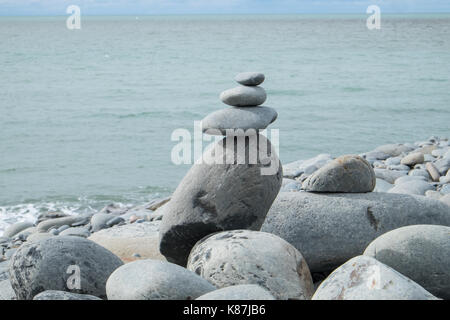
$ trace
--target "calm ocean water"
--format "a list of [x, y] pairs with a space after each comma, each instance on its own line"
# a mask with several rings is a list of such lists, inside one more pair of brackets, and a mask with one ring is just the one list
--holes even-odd
[[240, 71], [260, 71], [266, 74], [267, 105], [277, 109], [280, 118], [270, 127], [280, 129], [280, 159], [285, 163], [314, 156], [319, 153], [330, 153], [334, 156], [367, 151], [381, 144], [422, 140], [434, 135], [449, 136], [450, 123], [450, 15], [382, 16], [381, 30], [371, 31], [366, 28], [366, 16], [173, 16], [135, 17], [82, 17], [82, 30], [67, 30], [64, 17], [0, 17], [0, 230], [17, 219], [31, 219], [42, 210], [92, 211], [110, 202], [138, 203], [172, 192], [190, 166], [176, 166], [170, 161], [171, 150], [176, 143], [170, 139], [173, 130], [179, 128], [193, 129], [193, 123], [211, 112], [225, 107], [218, 99], [219, 92], [234, 86], [233, 76]]

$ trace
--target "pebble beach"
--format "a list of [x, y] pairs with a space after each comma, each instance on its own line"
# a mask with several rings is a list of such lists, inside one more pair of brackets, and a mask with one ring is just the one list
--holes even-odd
[[[50, 210], [39, 215], [34, 222], [22, 221], [9, 225], [0, 237], [0, 300], [321, 300], [425, 300], [450, 299], [450, 144], [448, 137], [432, 136], [421, 141], [386, 144], [360, 154], [344, 154], [336, 157], [326, 153], [282, 165], [269, 139], [259, 133], [277, 120], [279, 110], [263, 105], [267, 98], [264, 73], [246, 72], [235, 76], [236, 87], [226, 90], [219, 95], [224, 107], [205, 116], [202, 122], [204, 134], [222, 136], [213, 149], [206, 150], [204, 156], [210, 162], [194, 164], [170, 196], [130, 206], [113, 203], [96, 212], [72, 214]], [[245, 164], [238, 163], [235, 148], [239, 134], [244, 136]], [[259, 151], [255, 163], [248, 163], [252, 153], [251, 137], [266, 147], [264, 154]], [[232, 163], [212, 164], [226, 153], [231, 155]], [[272, 174], [260, 174], [269, 167], [276, 169]]]

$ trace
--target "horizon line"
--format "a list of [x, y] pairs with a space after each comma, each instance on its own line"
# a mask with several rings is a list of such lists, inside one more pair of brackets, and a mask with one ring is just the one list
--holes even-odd
[[[218, 16], [241, 15], [287, 15], [333, 15], [368, 15], [364, 12], [299, 12], [297, 13], [147, 13], [143, 14], [135, 13], [113, 14], [109, 13], [83, 14], [81, 15], [88, 16], [199, 16], [197, 15], [206, 16]], [[55, 17], [70, 16], [66, 13], [56, 14], [6, 14], [0, 13], [0, 17]], [[423, 14], [449, 14], [450, 10], [443, 12], [383, 12], [380, 14], [389, 15], [400, 15]]]

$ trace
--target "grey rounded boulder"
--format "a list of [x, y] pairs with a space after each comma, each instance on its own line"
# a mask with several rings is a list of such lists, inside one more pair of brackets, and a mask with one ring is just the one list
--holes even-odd
[[[194, 164], [176, 189], [170, 201], [162, 208], [163, 214], [159, 235], [160, 243], [160, 251], [169, 261], [185, 266], [189, 253], [198, 240], [212, 233], [225, 230], [244, 229], [259, 230], [273, 201], [281, 188], [282, 180], [282, 169], [281, 164], [269, 141], [264, 136], [258, 135], [258, 147], [267, 146], [267, 152], [258, 152], [253, 165], [249, 155], [255, 152], [250, 139], [246, 137], [241, 146], [245, 146], [245, 156], [239, 162], [237, 157], [239, 152], [235, 152], [235, 145], [240, 150], [238, 137], [227, 137], [217, 143], [203, 154], [203, 162]], [[222, 153], [227, 155], [227, 159], [223, 159]]]
[[305, 258], [312, 272], [330, 271], [351, 258], [363, 253], [368, 244], [379, 236], [387, 232], [404, 226], [416, 224], [432, 224], [450, 226], [450, 207], [440, 201], [421, 196], [385, 193], [331, 193], [327, 194], [303, 192], [285, 192], [278, 195], [271, 208], [260, 231], [273, 233], [286, 240], [300, 251]]
[[450, 299], [450, 227], [435, 225], [413, 225], [396, 229], [386, 233], [375, 239], [365, 250], [364, 255], [372, 257], [394, 269], [419, 284], [431, 293], [440, 298], [446, 299]]
[[276, 298], [281, 300], [294, 299], [304, 300], [310, 299], [314, 291], [311, 275], [307, 264], [301, 253], [284, 240], [274, 235], [262, 232], [243, 230], [234, 230], [217, 233], [198, 242], [191, 252], [188, 262], [188, 269], [200, 275], [219, 288], [245, 284], [256, 284], [267, 290]]
[[316, 171], [304, 182], [303, 186], [306, 191], [317, 192], [336, 192], [355, 193], [370, 192], [374, 190], [376, 183], [376, 179], [374, 171], [371, 165], [364, 159], [355, 155], [346, 155], [337, 158]]
[[[263, 130], [270, 124], [275, 121], [278, 115], [276, 111], [273, 108], [260, 106], [262, 107], [232, 108], [222, 109], [214, 112], [205, 117], [202, 121], [202, 128], [203, 132], [212, 135], [229, 135], [226, 130], [231, 131], [231, 135], [254, 135], [259, 130]], [[245, 133], [240, 134], [237, 130], [241, 130]]]
[[40, 293], [36, 295], [33, 299], [34, 300], [103, 300], [99, 298], [98, 297], [90, 295], [79, 294], [63, 291], [51, 290], [47, 290], [45, 291]]
[[220, 100], [224, 103], [231, 106], [238, 107], [245, 107], [258, 106], [263, 104], [267, 100], [267, 95], [265, 91], [262, 87], [254, 86], [239, 86], [222, 92], [220, 96]]
[[401, 164], [409, 166], [413, 166], [417, 164], [420, 164], [424, 162], [424, 157], [423, 153], [419, 152], [413, 152], [402, 158], [401, 163]]
[[216, 290], [201, 296], [195, 300], [275, 300], [272, 294], [268, 291], [260, 286], [256, 285], [235, 285]]
[[311, 300], [435, 300], [438, 299], [419, 285], [393, 269], [370, 257], [364, 256], [357, 256], [344, 264], [330, 274], [320, 285]]
[[215, 290], [216, 288], [207, 281], [194, 273], [184, 268], [174, 264], [157, 260], [146, 259], [148, 260], [140, 260], [128, 263], [114, 271], [107, 281], [106, 288], [108, 300], [192, 300], [204, 294]]
[[64, 236], [58, 236], [31, 243], [27, 243], [21, 246], [12, 257], [9, 271], [11, 280], [11, 284], [19, 299], [29, 300], [42, 291], [50, 290], [69, 291], [73, 293], [88, 294], [104, 298], [106, 297], [105, 287], [107, 278], [117, 268], [123, 264], [121, 260], [108, 250], [89, 240], [80, 237]]

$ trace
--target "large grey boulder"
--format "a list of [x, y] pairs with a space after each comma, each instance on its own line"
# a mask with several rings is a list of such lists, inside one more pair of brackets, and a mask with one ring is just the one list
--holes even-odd
[[265, 129], [270, 124], [276, 120], [278, 115], [276, 111], [272, 108], [263, 106], [258, 107], [228, 108], [215, 111], [204, 118], [201, 123], [203, 132], [212, 135], [227, 135], [227, 129], [234, 131], [240, 129], [244, 132], [242, 134], [238, 131], [232, 133], [235, 135], [254, 135], [256, 131]]
[[[160, 251], [169, 261], [185, 266], [189, 253], [196, 242], [205, 236], [215, 232], [225, 230], [244, 229], [259, 230], [271, 205], [280, 189], [282, 181], [282, 168], [280, 162], [269, 141], [264, 136], [258, 135], [259, 145], [268, 145], [267, 153], [258, 155], [257, 164], [250, 164], [248, 153], [253, 153], [249, 139], [245, 139], [245, 153], [244, 164], [238, 164], [237, 156], [235, 152], [236, 138], [230, 137], [225, 138], [203, 154], [203, 162], [194, 164], [178, 186], [170, 201], [163, 208], [163, 217], [160, 227]], [[231, 156], [232, 164], [213, 164], [222, 159], [218, 154], [223, 152]]]
[[419, 285], [393, 269], [370, 257], [364, 256], [357, 256], [347, 262], [331, 273], [320, 285], [312, 298], [314, 300], [437, 300], [434, 296]]
[[119, 268], [111, 274], [106, 285], [107, 296], [109, 300], [192, 300], [204, 294], [215, 290], [216, 288], [207, 281], [196, 274], [184, 268], [174, 264], [157, 260], [148, 259], [131, 262]]
[[301, 253], [288, 243], [275, 235], [261, 232], [245, 230], [235, 230], [217, 233], [198, 242], [190, 254], [187, 267], [209, 281], [218, 288], [228, 287], [233, 285], [250, 284], [256, 284], [268, 290], [275, 298], [284, 300], [289, 299], [310, 299], [314, 291], [311, 275], [307, 264]]
[[34, 300], [88, 300], [103, 300], [95, 296], [82, 294], [78, 294], [64, 291], [50, 290], [46, 290], [36, 295], [33, 299]]
[[3, 236], [11, 238], [15, 236], [15, 235], [28, 228], [33, 227], [33, 224], [29, 222], [19, 222], [10, 226], [4, 231]]
[[89, 240], [80, 237], [64, 236], [59, 236], [32, 243], [27, 243], [21, 246], [12, 257], [10, 267], [11, 284], [19, 299], [31, 299], [40, 292], [50, 290], [68, 291], [81, 294], [89, 294], [103, 298], [106, 297], [105, 287], [107, 278], [117, 268], [123, 264], [121, 260], [108, 250]]
[[271, 208], [260, 231], [273, 233], [288, 241], [300, 251], [305, 258], [312, 272], [328, 271], [332, 270], [354, 256], [360, 255], [371, 241], [386, 232], [403, 226], [417, 224], [433, 224], [450, 226], [450, 207], [440, 201], [420, 196], [415, 196], [403, 194], [379, 193], [349, 194], [321, 194], [305, 192], [280, 193]]
[[245, 72], [237, 74], [234, 80], [240, 84], [247, 86], [255, 86], [259, 85], [263, 83], [265, 79], [265, 75], [261, 73], [255, 72]]
[[375, 188], [376, 180], [374, 171], [371, 165], [361, 157], [353, 155], [345, 155], [335, 159], [312, 174], [303, 184], [305, 190], [315, 192], [341, 192], [352, 193], [371, 192]]
[[147, 221], [146, 222], [129, 224], [108, 228], [92, 234], [89, 239], [106, 248], [119, 257], [125, 263], [139, 259], [147, 259], [166, 260], [163, 255], [159, 252], [159, 229], [160, 221], [155, 221], [151, 222]]
[[270, 292], [258, 285], [251, 285], [239, 285], [231, 286], [216, 290], [201, 296], [195, 300], [258, 300], [276, 300]]
[[396, 229], [386, 233], [375, 239], [365, 250], [364, 255], [372, 257], [396, 270], [405, 276], [416, 282], [437, 297], [445, 299], [450, 299], [450, 227], [434, 225], [413, 225]]
[[265, 91], [262, 87], [254, 86], [239, 86], [222, 92], [220, 96], [220, 100], [224, 103], [231, 106], [237, 107], [241, 107], [258, 106], [263, 104], [267, 99], [267, 95]]

